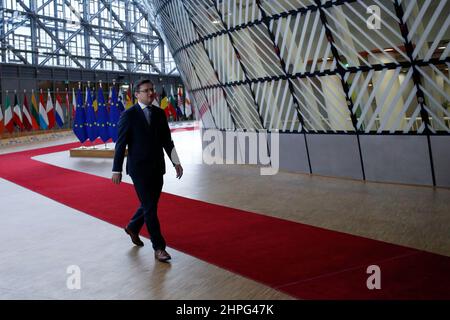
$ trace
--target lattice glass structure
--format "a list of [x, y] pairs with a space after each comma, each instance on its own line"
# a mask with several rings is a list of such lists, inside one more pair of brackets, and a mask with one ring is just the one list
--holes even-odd
[[178, 71], [170, 54], [166, 48], [152, 19], [139, 1], [135, 0], [0, 0], [0, 31], [1, 47], [0, 62], [5, 63], [16, 63], [39, 66], [55, 66], [77, 68], [89, 70], [106, 70], [123, 71], [135, 73], [170, 74]]
[[450, 83], [449, 78], [450, 0], [442, 0], [261, 0], [143, 0], [143, 4], [150, 11], [178, 66], [204, 127], [217, 129], [320, 133], [431, 134], [450, 132]]

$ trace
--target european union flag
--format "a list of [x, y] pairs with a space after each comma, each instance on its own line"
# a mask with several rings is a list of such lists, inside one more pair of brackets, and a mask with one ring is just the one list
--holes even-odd
[[76, 109], [75, 112], [75, 118], [73, 126], [73, 131], [81, 143], [85, 142], [87, 138], [87, 134], [85, 126], [86, 119], [85, 110], [83, 106], [83, 101], [81, 91], [79, 88], [77, 91]]
[[93, 106], [93, 104], [91, 92], [89, 87], [87, 88], [86, 111], [86, 129], [89, 140], [92, 142], [96, 140], [98, 136], [96, 119], [95, 112]]
[[118, 130], [117, 126], [120, 116], [120, 112], [118, 106], [118, 99], [115, 87], [113, 87], [112, 90], [111, 97], [111, 101], [109, 117], [109, 129], [110, 137], [112, 138], [113, 142], [116, 142], [118, 134]]
[[110, 136], [107, 123], [108, 121], [108, 115], [104, 99], [104, 97], [102, 88], [98, 88], [98, 96], [97, 101], [98, 105], [97, 118], [97, 123], [98, 133], [102, 141], [105, 143], [110, 139]]

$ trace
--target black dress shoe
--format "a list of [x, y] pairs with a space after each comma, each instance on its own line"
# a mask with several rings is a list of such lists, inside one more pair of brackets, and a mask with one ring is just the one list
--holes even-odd
[[163, 249], [159, 249], [155, 251], [155, 258], [160, 261], [162, 262], [166, 262], [171, 259], [171, 256]]
[[144, 246], [144, 243], [140, 240], [139, 236], [128, 229], [128, 227], [125, 227], [125, 232], [130, 236], [133, 243], [138, 246]]

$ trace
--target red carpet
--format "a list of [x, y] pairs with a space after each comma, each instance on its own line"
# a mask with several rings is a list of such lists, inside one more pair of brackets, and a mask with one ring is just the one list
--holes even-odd
[[[450, 258], [413, 249], [270, 217], [164, 193], [161, 198], [159, 212], [162, 228], [169, 246], [186, 253], [277, 289], [299, 299], [450, 299]], [[107, 179], [54, 166], [29, 159], [33, 156], [67, 150], [80, 144], [76, 143], [4, 155], [0, 155], [0, 177], [34, 191], [61, 203], [121, 227], [126, 224], [137, 206], [137, 200], [132, 185], [124, 183], [116, 187]], [[381, 269], [381, 290], [368, 290], [366, 286], [366, 268], [370, 265], [378, 265]]]

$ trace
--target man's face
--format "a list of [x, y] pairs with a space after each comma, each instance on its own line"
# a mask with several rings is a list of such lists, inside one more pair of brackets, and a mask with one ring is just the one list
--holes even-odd
[[140, 90], [135, 93], [135, 97], [142, 103], [148, 105], [150, 105], [153, 101], [155, 97], [154, 88], [153, 89], [153, 84], [149, 83], [145, 83], [141, 85], [140, 85], [139, 89]]

